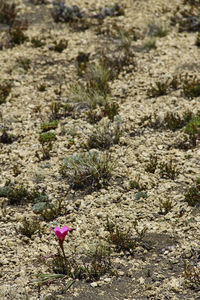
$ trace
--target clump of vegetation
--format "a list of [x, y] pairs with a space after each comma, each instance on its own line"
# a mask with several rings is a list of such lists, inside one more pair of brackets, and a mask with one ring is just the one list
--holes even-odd
[[119, 107], [118, 103], [114, 102], [106, 102], [103, 108], [102, 109], [103, 115], [108, 117], [112, 122], [117, 115], [118, 115], [119, 111]]
[[109, 232], [108, 241], [109, 243], [114, 245], [117, 252], [121, 252], [122, 251], [127, 252], [132, 255], [134, 254], [134, 251], [138, 244], [144, 236], [147, 228], [144, 228], [140, 231], [138, 230], [137, 225], [137, 221], [134, 222], [134, 229], [135, 229], [138, 236], [137, 237], [133, 237], [130, 231], [130, 227], [128, 230], [123, 230], [117, 225], [109, 220], [107, 216], [107, 221], [105, 227], [105, 229]]
[[26, 237], [31, 238], [33, 234], [34, 234], [38, 231], [40, 230], [40, 224], [37, 219], [34, 218], [30, 219], [29, 219], [25, 217], [19, 229], [19, 232], [23, 235], [28, 236]]
[[10, 144], [17, 140], [17, 136], [16, 138], [13, 134], [9, 134], [4, 128], [0, 137], [0, 143], [6, 144]]
[[53, 143], [56, 139], [56, 137], [55, 133], [48, 131], [47, 132], [41, 133], [38, 139], [42, 147], [43, 159], [49, 159], [50, 157], [50, 151], [51, 151], [53, 147]]
[[173, 76], [173, 78], [172, 79], [168, 79], [163, 81], [157, 81], [153, 86], [151, 83], [151, 87], [147, 90], [147, 95], [150, 97], [157, 97], [161, 96], [166, 95], [173, 90], [176, 90], [180, 84], [181, 78], [180, 76]]
[[171, 211], [173, 207], [173, 204], [171, 200], [169, 199], [168, 199], [164, 201], [161, 200], [160, 203], [160, 212], [158, 212], [162, 215], [165, 215]]
[[162, 37], [166, 36], [169, 32], [169, 28], [167, 24], [164, 22], [153, 20], [149, 22], [147, 26], [147, 35], [151, 37], [151, 38], [156, 37]]
[[9, 95], [11, 91], [12, 86], [10, 81], [5, 80], [5, 82], [4, 80], [1, 84], [0, 82], [0, 104], [5, 103], [6, 99]]
[[199, 97], [200, 95], [200, 79], [199, 79], [195, 76], [194, 76], [191, 78], [190, 79], [187, 73], [186, 75], [183, 82], [183, 91], [185, 96], [189, 98]]
[[9, 1], [5, 0], [0, 0], [0, 23], [8, 24], [9, 25], [13, 24], [17, 16], [18, 12], [17, 5], [12, 1], [11, 0], [9, 4]]
[[141, 48], [147, 51], [147, 52], [153, 49], [156, 49], [157, 48], [156, 43], [156, 39], [154, 38], [146, 38], [144, 41], [144, 42]]
[[77, 5], [67, 6], [65, 5], [64, 1], [60, 0], [58, 1], [53, 1], [53, 8], [51, 12], [51, 14], [55, 22], [67, 22], [65, 23], [72, 22], [76, 22], [81, 19], [83, 18], [83, 13]]
[[97, 125], [94, 129], [92, 133], [89, 137], [86, 146], [89, 150], [90, 149], [94, 148], [103, 150], [108, 149], [113, 145], [119, 143], [119, 140], [122, 134], [121, 123], [122, 122], [118, 119], [117, 119], [114, 124], [113, 128], [111, 128], [111, 124], [112, 123], [108, 122], [102, 126]]
[[53, 202], [49, 200], [49, 198], [47, 194], [43, 192], [36, 197], [34, 199], [34, 204], [32, 208], [32, 211], [36, 214], [40, 216], [43, 220], [48, 221], [54, 220], [56, 218], [62, 213], [66, 213], [66, 209], [64, 207], [62, 203], [63, 199], [61, 198], [59, 198], [54, 204]]
[[108, 83], [111, 79], [112, 78], [110, 69], [105, 65], [102, 63], [100, 62], [95, 64], [91, 64], [88, 66], [88, 70], [85, 76], [87, 81], [87, 84], [88, 88], [93, 90], [100, 94], [105, 96], [110, 93], [110, 90], [109, 83]]
[[199, 290], [200, 284], [200, 276], [199, 259], [199, 251], [196, 249], [191, 249], [189, 260], [187, 259], [184, 260], [184, 270], [183, 277], [185, 278], [185, 282], [190, 288], [191, 289], [195, 290]]
[[158, 160], [157, 156], [155, 156], [151, 155], [150, 158], [149, 162], [146, 166], [145, 171], [151, 173], [155, 173], [156, 169], [158, 166]]
[[122, 5], [118, 4], [114, 4], [112, 5], [104, 8], [100, 7], [98, 12], [97, 14], [92, 16], [94, 18], [103, 19], [107, 17], [107, 16], [111, 17], [115, 17], [124, 15], [124, 9]]
[[45, 42], [41, 40], [41, 39], [37, 37], [33, 37], [31, 40], [31, 43], [34, 48], [36, 48], [43, 47], [45, 44]]
[[40, 83], [42, 84], [39, 84], [37, 88], [38, 88], [38, 91], [43, 92], [46, 90], [46, 85], [44, 83]]
[[178, 173], [178, 172], [175, 165], [173, 163], [172, 159], [168, 162], [161, 162], [159, 165], [161, 178], [162, 177], [168, 178], [174, 180]]
[[109, 154], [102, 154], [97, 151], [89, 151], [88, 153], [76, 154], [70, 155], [65, 158], [63, 165], [61, 169], [61, 173], [67, 180], [70, 186], [75, 189], [81, 189], [88, 188], [92, 190], [95, 189], [100, 188], [107, 185], [109, 180], [111, 176], [111, 173], [113, 169], [113, 163], [111, 159]]
[[46, 132], [52, 129], [56, 129], [58, 125], [58, 120], [54, 120], [51, 122], [47, 123], [43, 123], [41, 126], [41, 128], [42, 132]]
[[187, 205], [192, 206], [199, 205], [200, 203], [200, 185], [197, 181], [195, 184], [187, 189], [185, 193], [185, 201], [189, 204]]
[[79, 76], [83, 76], [85, 74], [89, 61], [90, 53], [85, 53], [81, 51], [80, 51], [77, 56], [76, 58], [76, 62], [77, 72]]
[[96, 108], [97, 104], [98, 105], [102, 106], [103, 105], [108, 101], [106, 96], [101, 94], [92, 88], [84, 86], [83, 84], [74, 84], [70, 86], [68, 93], [69, 99], [73, 102], [78, 104], [79, 103], [83, 104], [88, 108]]
[[194, 5], [189, 8], [183, 8], [181, 11], [178, 7], [174, 15], [171, 19], [172, 26], [178, 24], [179, 28], [179, 32], [187, 31], [190, 32], [198, 32], [200, 29], [200, 12], [199, 5]]
[[140, 176], [138, 176], [134, 179], [132, 179], [129, 181], [129, 185], [130, 189], [137, 189], [138, 191], [142, 191], [146, 189], [146, 185], [145, 184], [141, 184], [140, 180]]
[[48, 3], [47, 0], [29, 0], [31, 3], [35, 5], [46, 4]]
[[81, 260], [77, 261], [78, 260], [73, 258], [69, 259], [65, 259], [61, 254], [54, 255], [51, 260], [48, 264], [55, 274], [63, 274], [69, 278], [84, 280], [88, 282], [99, 280], [101, 276], [102, 276], [108, 273], [112, 275], [113, 273], [111, 266], [110, 251], [110, 247], [106, 244], [99, 241], [96, 245], [92, 245], [87, 253], [83, 256], [82, 256]]
[[14, 47], [15, 45], [19, 45], [23, 43], [28, 40], [28, 38], [24, 33], [25, 29], [26, 31], [28, 27], [28, 23], [27, 20], [16, 20], [11, 27], [10, 27], [8, 31], [8, 35], [7, 46], [10, 47]]
[[195, 45], [198, 47], [200, 47], [200, 32], [198, 32], [198, 33], [195, 40]]
[[176, 130], [181, 128], [185, 126], [185, 125], [192, 117], [192, 113], [189, 111], [188, 111], [183, 114], [183, 117], [182, 117], [177, 113], [171, 112], [167, 112], [164, 118], [163, 123], [166, 124], [166, 127], [173, 131], [177, 131]]
[[17, 205], [25, 203], [33, 199], [34, 195], [34, 193], [29, 191], [28, 188], [22, 185], [16, 185], [12, 184], [9, 182], [7, 182], [4, 186], [0, 188], [0, 197], [4, 197], [8, 199], [8, 203], [12, 205]]
[[60, 39], [62, 40], [56, 41], [55, 40], [54, 45], [49, 49], [60, 53], [62, 53], [68, 46], [68, 40], [64, 39]]
[[195, 116], [186, 124], [185, 129], [185, 134], [186, 132], [189, 136], [191, 144], [195, 147], [197, 143], [197, 141], [200, 136], [200, 118], [199, 116]]
[[19, 67], [23, 68], [26, 72], [30, 69], [31, 65], [31, 60], [28, 58], [24, 57], [20, 57], [17, 59], [17, 63]]
[[151, 86], [147, 91], [147, 95], [150, 97], [157, 97], [165, 95], [169, 94], [168, 93], [168, 84], [165, 80], [164, 82], [158, 81], [159, 82], [155, 82], [155, 86], [151, 85]]

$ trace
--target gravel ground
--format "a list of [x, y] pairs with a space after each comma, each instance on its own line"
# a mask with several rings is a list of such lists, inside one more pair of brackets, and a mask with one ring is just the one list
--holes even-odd
[[[50, 1], [36, 5], [36, 1], [18, 0], [19, 17], [28, 19], [28, 28], [24, 33], [28, 38], [23, 44], [7, 47], [9, 25], [0, 24], [0, 37], [2, 48], [0, 52], [1, 74], [1, 82], [11, 82], [11, 90], [5, 102], [0, 105], [0, 199], [1, 207], [0, 218], [1, 226], [0, 267], [1, 299], [91, 299], [95, 300], [100, 299], [200, 299], [200, 290], [199, 193], [195, 205], [191, 207], [185, 199], [185, 194], [200, 176], [199, 169], [199, 138], [193, 146], [190, 140], [183, 142], [186, 135], [184, 126], [173, 131], [166, 124], [166, 113], [182, 116], [189, 111], [195, 116], [200, 110], [199, 97], [186, 97], [183, 88], [184, 77], [187, 72], [190, 78], [199, 74], [199, 49], [195, 44], [197, 32], [179, 31], [179, 25], [171, 21], [177, 10], [190, 10], [190, 5], [180, 0], [160, 1], [146, 0], [122, 0], [120, 4], [124, 10], [124, 14], [119, 16], [108, 16], [101, 22], [94, 18], [87, 18], [92, 23], [86, 31], [76, 27], [80, 23], [54, 22], [51, 12], [54, 4]], [[118, 104], [118, 113], [122, 122], [121, 133], [118, 143], [111, 143], [107, 150], [93, 147], [92, 151], [98, 154], [107, 153], [113, 166], [109, 180], [93, 189], [89, 180], [85, 188], [79, 189], [71, 185], [72, 173], [67, 180], [61, 173], [64, 159], [69, 155], [87, 152], [88, 138], [96, 126], [103, 128], [104, 124], [110, 124], [109, 128], [114, 130], [117, 117], [113, 123], [105, 116], [96, 124], [91, 124], [88, 120], [88, 105], [72, 104], [69, 94], [70, 85], [86, 81], [77, 72], [77, 55], [81, 52], [90, 54], [89, 62], [92, 66], [100, 60], [104, 53], [118, 57], [124, 50], [125, 56], [134, 55], [109, 84], [110, 92], [109, 101]], [[56, 272], [47, 261], [57, 253], [57, 241], [50, 227], [68, 225], [73, 229], [67, 237], [64, 246], [68, 258], [74, 257], [76, 262], [80, 263], [89, 257], [89, 250], [100, 242], [108, 244], [109, 233], [106, 226], [108, 220], [126, 237], [131, 237], [135, 244], [132, 252], [112, 244], [110, 258], [111, 270], [100, 276], [91, 280], [65, 277], [41, 282], [37, 281], [36, 274], [52, 274]], [[41, 213], [33, 213], [34, 201], [20, 195], [18, 200], [2, 195], [2, 188], [5, 184], [19, 188], [26, 187], [29, 191], [36, 190], [47, 194], [51, 203], [57, 207], [60, 199], [61, 205], [53, 217], [46, 217]], [[56, 135], [56, 140], [52, 142], [49, 157], [45, 159], [39, 137], [42, 131], [41, 125], [55, 119], [55, 105], [66, 104], [73, 108], [63, 114], [61, 109], [57, 114], [58, 126], [52, 130]], [[96, 15], [99, 7], [110, 7], [110, 1], [77, 1], [68, 1], [68, 5], [77, 5], [88, 15]], [[168, 82], [176, 75], [181, 76], [177, 88], [169, 87], [166, 95], [150, 97], [148, 90], [157, 82]], [[128, 48], [116, 50], [120, 43], [120, 37], [106, 33], [106, 29], [115, 30], [115, 24], [123, 30], [136, 33]], [[20, 230], [25, 219], [31, 222], [35, 221], [41, 227], [29, 237]], [[61, 53], [55, 51], [54, 46], [61, 40], [68, 40], [68, 45]], [[167, 34], [162, 37], [155, 37], [156, 24], [162, 28], [168, 28]], [[153, 174], [147, 167], [153, 158], [157, 160]], [[44, 43], [38, 47], [33, 46], [33, 37]], [[5, 131], [11, 138], [11, 143], [4, 143]], [[149, 49], [148, 45], [155, 40], [156, 48]], [[90, 111], [100, 113], [102, 108], [98, 106]], [[168, 170], [164, 172], [164, 166], [168, 165]]]

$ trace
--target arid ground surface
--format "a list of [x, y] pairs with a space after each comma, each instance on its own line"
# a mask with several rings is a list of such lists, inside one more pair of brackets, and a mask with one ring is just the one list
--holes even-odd
[[[181, 27], [178, 17], [183, 18], [182, 11], [191, 11], [190, 1], [172, 0], [120, 0], [120, 12], [110, 16], [98, 17], [99, 7], [109, 7], [112, 3], [102, 0], [84, 0], [66, 1], [68, 5], [77, 5], [85, 14], [82, 19], [69, 22], [55, 22], [52, 16], [53, 6], [52, 1], [39, 1], [17, 0], [18, 18], [28, 19], [28, 27], [23, 31], [27, 39], [19, 44], [9, 41], [9, 26], [5, 21], [0, 24], [0, 80], [1, 88], [7, 83], [11, 83], [11, 89], [0, 106], [0, 201], [1, 205], [0, 220], [0, 299], [74, 299], [78, 300], [123, 299], [200, 299], [200, 224], [199, 207], [200, 201], [199, 182], [200, 174], [199, 121], [191, 128], [193, 135], [186, 130], [187, 116], [198, 116], [200, 110], [199, 95], [187, 94], [187, 81], [194, 79], [198, 82], [200, 66], [200, 49], [195, 43], [200, 26], [192, 31]], [[41, 281], [37, 274], [61, 274], [52, 263], [58, 251], [58, 242], [50, 227], [65, 225], [73, 228], [64, 241], [65, 253], [69, 260], [73, 257], [77, 264], [86, 266], [94, 250], [108, 247], [110, 256], [103, 274], [92, 276], [67, 276]], [[93, 151], [108, 158], [113, 167], [108, 177], [95, 186], [91, 181], [74, 184], [70, 171], [67, 176], [61, 171], [65, 157]], [[89, 106], [83, 93], [79, 95], [80, 101], [73, 101], [70, 92], [73, 85], [84, 85], [92, 82], [91, 68], [102, 61], [102, 57], [112, 63], [109, 72], [118, 69], [106, 84], [108, 90], [103, 96], [108, 103], [113, 103], [117, 111], [115, 118], [109, 117], [104, 104]], [[100, 143], [100, 147], [88, 142], [96, 127], [102, 129], [99, 139], [103, 138], [105, 127], [112, 133], [118, 130], [119, 138], [115, 140], [107, 133], [110, 140], [106, 146]], [[41, 135], [45, 124], [56, 120], [54, 128], [50, 126], [56, 140], [42, 144]], [[39, 205], [46, 203], [47, 211], [37, 210], [38, 196], [43, 197]], [[35, 229], [29, 237], [26, 230], [33, 222]], [[157, 81], [168, 87], [163, 93], [158, 88]], [[60, 51], [55, 47], [60, 41], [67, 44]], [[23, 192], [16, 196], [17, 191], [24, 188]], [[31, 197], [24, 190], [36, 195]], [[85, 61], [80, 62], [80, 53]], [[192, 195], [191, 186], [196, 190]], [[102, 265], [107, 258], [103, 256]]]

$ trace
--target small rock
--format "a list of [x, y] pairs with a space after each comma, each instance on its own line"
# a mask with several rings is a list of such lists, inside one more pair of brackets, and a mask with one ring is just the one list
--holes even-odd
[[94, 288], [98, 286], [99, 285], [95, 282], [93, 282], [89, 285]]

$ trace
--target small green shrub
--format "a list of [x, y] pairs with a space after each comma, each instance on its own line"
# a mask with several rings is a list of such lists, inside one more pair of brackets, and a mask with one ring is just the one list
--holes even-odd
[[168, 84], [165, 80], [164, 82], [158, 81], [159, 82], [155, 82], [155, 86], [151, 85], [151, 86], [147, 91], [147, 95], [150, 97], [157, 97], [165, 95], [169, 94], [168, 93]]
[[47, 132], [41, 133], [38, 139], [42, 147], [43, 159], [49, 159], [50, 157], [50, 151], [51, 151], [53, 147], [53, 143], [56, 139], [56, 137], [55, 133], [48, 131]]
[[156, 169], [158, 166], [158, 160], [157, 156], [150, 155], [152, 156], [150, 156], [150, 160], [149, 162], [146, 166], [145, 171], [151, 173], [155, 173]]
[[39, 230], [40, 230], [40, 224], [37, 219], [31, 218], [33, 219], [29, 219], [25, 217], [19, 229], [19, 232], [23, 235], [27, 236], [27, 237], [31, 238], [33, 234]]
[[58, 120], [54, 120], [54, 121], [48, 123], [44, 123], [41, 125], [41, 129], [43, 133], [44, 132], [48, 131], [52, 129], [56, 129], [58, 125]]
[[169, 199], [168, 199], [164, 201], [161, 200], [160, 203], [160, 212], [158, 212], [162, 215], [165, 215], [172, 210], [173, 206], [173, 204], [171, 200]]
[[93, 190], [107, 185], [109, 180], [111, 176], [111, 173], [113, 169], [113, 163], [110, 157], [110, 155], [106, 154], [101, 154], [96, 151], [91, 151], [87, 153], [78, 154], [74, 154], [66, 157], [66, 158], [61, 169], [61, 173], [67, 180], [70, 186], [75, 189], [88, 189]]
[[122, 134], [121, 125], [120, 127], [121, 123], [116, 121], [113, 128], [111, 128], [111, 126], [110, 122], [108, 122], [102, 126], [97, 125], [94, 129], [92, 133], [89, 137], [86, 146], [89, 150], [90, 149], [94, 148], [103, 150], [108, 149], [113, 145], [119, 143], [119, 140]]
[[159, 165], [161, 178], [162, 177], [168, 178], [174, 180], [175, 178], [178, 174], [178, 172], [175, 165], [173, 163], [172, 159], [168, 162], [161, 162]]
[[198, 183], [195, 184], [187, 189], [185, 193], [185, 201], [189, 204], [187, 205], [192, 206], [199, 205], [200, 203], [200, 184]]
[[138, 191], [142, 191], [146, 189], [146, 185], [144, 183], [144, 185], [140, 183], [140, 179], [139, 176], [137, 177], [136, 178], [129, 181], [129, 185], [130, 189], [137, 189]]
[[195, 76], [194, 76], [191, 78], [188, 77], [188, 75], [186, 75], [183, 82], [183, 90], [184, 94], [186, 97], [191, 99], [195, 97], [199, 97], [200, 95], [200, 79], [199, 79]]
[[189, 135], [190, 141], [194, 147], [195, 145], [196, 147], [197, 141], [197, 140], [200, 136], [200, 117], [198, 116], [193, 117], [186, 125], [185, 128], [185, 133], [187, 133]]
[[113, 121], [115, 117], [119, 114], [119, 104], [115, 102], [105, 102], [104, 107], [103, 105], [102, 111], [103, 115], [108, 117], [111, 121]]

